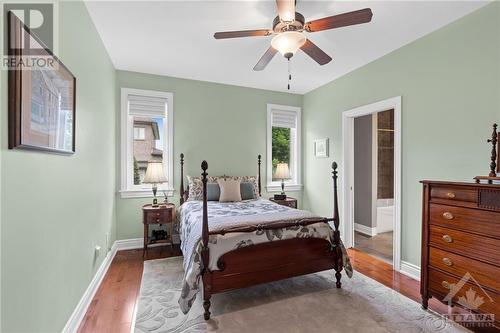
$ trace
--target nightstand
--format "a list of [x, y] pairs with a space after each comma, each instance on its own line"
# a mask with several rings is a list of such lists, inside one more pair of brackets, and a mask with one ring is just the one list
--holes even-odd
[[269, 200], [276, 203], [281, 205], [286, 206], [297, 209], [297, 199], [290, 197], [286, 197], [286, 199], [284, 200], [275, 200], [274, 197], [270, 197]]
[[[158, 207], [154, 207], [150, 204], [144, 205], [142, 208], [143, 212], [144, 240], [143, 257], [147, 256], [148, 246], [152, 244], [162, 244], [171, 245], [173, 250], [173, 243], [172, 239], [173, 229], [173, 223], [175, 219], [175, 205], [171, 203], [162, 204]], [[165, 224], [168, 225], [167, 232], [167, 238], [159, 240], [154, 240], [149, 237], [149, 226], [153, 224], [157, 224], [161, 225]]]

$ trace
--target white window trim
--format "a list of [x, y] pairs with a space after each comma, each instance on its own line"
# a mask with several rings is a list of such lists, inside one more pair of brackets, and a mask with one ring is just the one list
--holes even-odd
[[167, 99], [167, 116], [164, 122], [164, 133], [166, 132], [168, 136], [167, 146], [168, 154], [163, 154], [163, 162], [168, 161], [167, 166], [167, 175], [168, 183], [164, 184], [159, 184], [157, 196], [161, 198], [163, 195], [162, 191], [166, 192], [167, 196], [172, 197], [174, 193], [173, 168], [173, 120], [174, 116], [173, 101], [173, 93], [148, 90], [144, 90], [128, 88], [121, 88], [121, 185], [120, 190], [121, 198], [147, 198], [154, 197], [151, 188], [132, 188], [133, 176], [132, 168], [133, 152], [133, 124], [129, 122], [127, 103], [127, 95], [132, 94], [155, 97], [159, 97]]
[[294, 157], [295, 155], [295, 165], [293, 166], [294, 174], [294, 178], [285, 182], [285, 191], [301, 191], [303, 187], [301, 180], [302, 175], [301, 168], [302, 161], [301, 148], [301, 108], [299, 107], [273, 104], [267, 104], [267, 173], [267, 179], [266, 186], [267, 192], [281, 192], [281, 181], [272, 181], [272, 112], [275, 110], [279, 110], [295, 112], [297, 115], [296, 135], [297, 139], [295, 152], [291, 152]]

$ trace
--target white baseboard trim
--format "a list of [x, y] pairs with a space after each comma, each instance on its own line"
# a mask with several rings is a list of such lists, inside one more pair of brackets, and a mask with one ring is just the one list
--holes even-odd
[[[143, 247], [143, 238], [133, 238], [135, 239], [131, 239], [119, 240], [115, 241], [116, 249], [118, 251], [125, 250], [138, 249], [142, 249]], [[158, 244], [151, 244], [147, 247], [154, 247], [165, 246], [164, 242]], [[177, 244], [175, 235], [174, 234], [173, 239], [174, 244]]]
[[115, 242], [101, 264], [79, 302], [73, 312], [62, 331], [62, 333], [73, 333], [77, 331], [87, 311], [89, 306], [93, 299], [101, 283], [109, 268], [112, 261], [115, 256], [117, 251], [116, 242]]
[[[76, 333], [87, 311], [89, 306], [93, 299], [117, 252], [118, 251], [134, 249], [143, 249], [143, 238], [133, 238], [135, 239], [116, 240], [113, 244], [110, 250], [101, 264], [83, 295], [62, 331], [62, 333]], [[153, 244], [149, 247], [163, 246], [166, 244]]]
[[420, 267], [411, 263], [403, 261], [401, 261], [401, 268], [400, 273], [405, 275], [418, 281], [420, 281]]
[[377, 231], [376, 227], [374, 227], [372, 228], [361, 224], [355, 223], [354, 224], [354, 230], [358, 232], [369, 236], [372, 237], [377, 235]]
[[[117, 251], [143, 248], [143, 238], [132, 238], [134, 239], [129, 239], [119, 240], [115, 241], [115, 243]], [[162, 245], [164, 244], [159, 244]], [[149, 245], [152, 246], [154, 245]]]

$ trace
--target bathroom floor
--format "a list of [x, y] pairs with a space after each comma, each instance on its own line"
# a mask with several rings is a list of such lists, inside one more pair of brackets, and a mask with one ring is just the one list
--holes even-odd
[[381, 259], [391, 264], [393, 260], [393, 231], [378, 234], [375, 236], [371, 237], [356, 231], [355, 234], [355, 248], [356, 248], [364, 252]]

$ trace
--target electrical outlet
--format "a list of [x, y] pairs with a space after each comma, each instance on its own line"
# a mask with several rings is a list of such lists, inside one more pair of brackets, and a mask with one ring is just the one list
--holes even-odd
[[101, 247], [97, 245], [96, 247], [95, 245], [95, 258], [98, 258], [100, 255]]
[[106, 250], [109, 251], [110, 249], [110, 234], [108, 233], [105, 234], [106, 244]]

